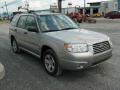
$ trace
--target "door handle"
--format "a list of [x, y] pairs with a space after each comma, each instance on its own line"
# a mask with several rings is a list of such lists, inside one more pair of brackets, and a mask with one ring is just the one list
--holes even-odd
[[26, 32], [24, 32], [24, 34], [29, 34]]

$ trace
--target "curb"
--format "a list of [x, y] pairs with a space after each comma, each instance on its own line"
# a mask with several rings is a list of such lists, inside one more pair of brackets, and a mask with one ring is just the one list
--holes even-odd
[[101, 18], [96, 18], [97, 23], [120, 23], [120, 19], [107, 19], [103, 18], [99, 19]]
[[4, 66], [0, 63], [0, 80], [4, 78], [3, 77], [5, 76], [5, 70]]

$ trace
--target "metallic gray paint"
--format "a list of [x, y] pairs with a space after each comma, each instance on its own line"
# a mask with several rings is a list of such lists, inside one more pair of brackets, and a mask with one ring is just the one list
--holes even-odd
[[[59, 63], [61, 67], [61, 68], [66, 69], [74, 70], [77, 69], [83, 69], [79, 66], [83, 66], [85, 68], [91, 66], [93, 63], [102, 61], [106, 60], [112, 56], [112, 49], [109, 50], [102, 53], [101, 53], [94, 55], [93, 52], [93, 48], [92, 46], [93, 44], [105, 41], [109, 41], [109, 37], [103, 34], [98, 33], [96, 32], [90, 31], [83, 29], [78, 29], [66, 30], [62, 31], [50, 32], [42, 33], [40, 30], [39, 26], [38, 25], [39, 31], [38, 33], [33, 32], [29, 32], [26, 30], [22, 29], [12, 26], [10, 26], [9, 34], [10, 36], [14, 36], [17, 41], [19, 46], [25, 49], [30, 52], [34, 53], [34, 55], [41, 55], [41, 49], [44, 45], [49, 47], [52, 48], [58, 57]], [[64, 49], [64, 43], [86, 43], [88, 46], [89, 51], [85, 53], [73, 53], [69, 52]], [[25, 32], [29, 33], [26, 35], [23, 33]]]

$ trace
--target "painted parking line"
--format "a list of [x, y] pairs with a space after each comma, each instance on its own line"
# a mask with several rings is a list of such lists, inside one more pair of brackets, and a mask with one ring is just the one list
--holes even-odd
[[4, 78], [3, 77], [5, 76], [5, 70], [4, 66], [0, 63], [0, 80]]

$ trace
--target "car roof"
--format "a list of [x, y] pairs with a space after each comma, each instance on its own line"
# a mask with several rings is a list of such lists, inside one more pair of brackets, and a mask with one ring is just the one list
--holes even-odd
[[[106, 14], [118, 12], [118, 11], [111, 11], [107, 13]], [[120, 12], [119, 12], [119, 13], [120, 13]]]
[[39, 13], [41, 12], [35, 13], [38, 15], [52, 15], [61, 14], [59, 13], [55, 13], [43, 12]]
[[118, 11], [110, 11], [113, 12], [120, 12]]
[[54, 13], [42, 12], [32, 12], [30, 13], [23, 13], [19, 14], [20, 16], [23, 15], [57, 15], [62, 13]]

